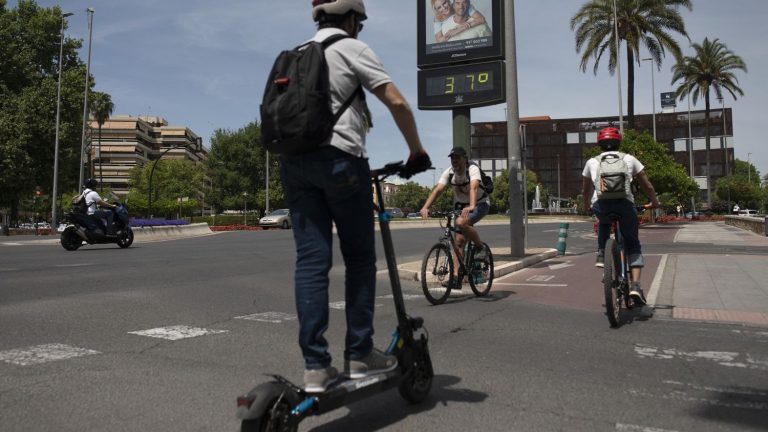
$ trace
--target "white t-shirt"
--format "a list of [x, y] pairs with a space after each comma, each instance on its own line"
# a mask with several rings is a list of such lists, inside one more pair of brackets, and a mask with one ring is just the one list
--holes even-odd
[[[363, 42], [353, 38], [347, 38], [338, 41], [326, 49], [325, 54], [329, 69], [329, 76], [332, 98], [332, 110], [335, 114], [354, 91], [361, 85], [364, 89], [371, 91], [381, 85], [392, 82], [376, 54]], [[338, 149], [357, 156], [367, 158], [367, 153], [365, 147], [366, 128], [364, 118], [364, 102], [358, 96], [341, 116], [335, 126], [330, 144]], [[326, 28], [318, 30], [313, 41], [322, 41], [334, 34], [347, 34], [344, 30], [336, 28]]]
[[102, 199], [97, 192], [90, 189], [86, 188], [83, 192], [86, 201], [87, 209], [87, 214], [90, 215], [94, 214], [97, 209], [97, 202], [102, 201]]
[[[438, 183], [445, 185], [449, 185], [449, 178], [452, 173], [451, 185], [453, 188], [453, 195], [454, 203], [462, 203], [467, 204], [471, 201], [469, 196], [470, 188], [470, 181], [477, 180], [482, 187], [482, 178], [480, 168], [474, 164], [470, 164], [467, 170], [461, 175], [454, 173], [453, 168], [450, 167], [444, 171], [439, 180]], [[489, 198], [482, 188], [478, 188], [477, 195], [477, 203], [488, 202]]]
[[[598, 183], [597, 174], [599, 167], [599, 162], [595, 157], [589, 159], [585, 165], [582, 176], [591, 179], [593, 184], [594, 190], [591, 201], [594, 204], [597, 200], [596, 184]], [[634, 177], [644, 169], [644, 166], [640, 161], [630, 154], [625, 154], [623, 159], [628, 168], [629, 179], [630, 183]], [[598, 159], [607, 154], [618, 154], [618, 151], [610, 151], [608, 152], [603, 152], [597, 157]], [[634, 197], [630, 189], [628, 200], [634, 203]]]
[[[444, 23], [449, 22], [447, 21], [453, 19], [454, 15], [451, 15], [442, 21], [435, 20], [433, 24], [435, 36], [443, 30]], [[474, 5], [470, 5], [467, 11], [467, 16], [471, 17], [476, 11]]]

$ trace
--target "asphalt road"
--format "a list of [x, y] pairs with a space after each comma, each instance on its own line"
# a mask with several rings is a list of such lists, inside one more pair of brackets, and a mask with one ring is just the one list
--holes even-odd
[[[3, 431], [237, 431], [239, 426], [235, 413], [235, 398], [266, 378], [264, 373], [278, 373], [300, 383], [303, 363], [296, 342], [297, 329], [291, 284], [294, 255], [291, 231], [225, 233], [201, 238], [138, 244], [125, 250], [110, 246], [88, 246], [70, 253], [55, 245], [0, 246], [0, 415]], [[530, 298], [513, 282], [520, 274], [501, 279], [488, 299], [459, 298], [437, 307], [430, 306], [413, 285], [405, 284], [408, 313], [425, 318], [436, 375], [431, 396], [422, 406], [408, 406], [394, 390], [303, 423], [301, 430], [328, 431], [693, 431], [768, 431], [768, 333], [767, 329], [653, 319], [610, 329], [599, 306], [579, 306], [594, 284], [592, 224], [574, 223], [567, 239], [572, 267], [559, 269], [569, 276], [569, 291], [556, 302]], [[343, 337], [343, 267], [338, 253], [332, 273], [330, 341], [336, 364], [341, 365]], [[416, 228], [392, 231], [400, 262], [419, 260], [440, 230]], [[385, 273], [380, 274], [376, 345], [385, 346], [395, 321]], [[528, 247], [555, 247], [557, 224], [538, 224], [530, 226]], [[480, 235], [493, 246], [508, 244], [508, 227], [485, 226]], [[661, 253], [668, 246], [660, 243], [647, 246], [646, 254]], [[534, 276], [545, 271], [545, 263], [537, 269], [525, 270]], [[379, 269], [386, 268], [380, 252]]]

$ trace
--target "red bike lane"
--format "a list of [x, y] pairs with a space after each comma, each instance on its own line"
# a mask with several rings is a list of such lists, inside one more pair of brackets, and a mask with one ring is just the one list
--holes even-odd
[[[595, 266], [595, 253], [571, 255], [567, 251], [565, 255], [552, 258], [521, 270], [498, 278], [493, 283], [492, 291], [508, 293], [510, 298], [542, 304], [604, 313], [604, 294], [602, 282], [603, 269]], [[640, 228], [641, 244], [645, 246], [663, 243], [671, 243], [678, 229], [674, 226], [657, 225]], [[645, 253], [644, 256], [646, 264], [641, 277], [641, 285], [648, 296], [662, 259], [662, 255]], [[594, 239], [596, 243], [596, 235], [585, 236]]]

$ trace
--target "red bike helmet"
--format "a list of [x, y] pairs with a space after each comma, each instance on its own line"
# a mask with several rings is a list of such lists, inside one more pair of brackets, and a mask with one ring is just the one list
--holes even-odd
[[618, 149], [620, 143], [622, 138], [620, 131], [614, 127], [607, 127], [600, 130], [598, 134], [597, 141], [600, 146], [605, 150], [614, 150]]

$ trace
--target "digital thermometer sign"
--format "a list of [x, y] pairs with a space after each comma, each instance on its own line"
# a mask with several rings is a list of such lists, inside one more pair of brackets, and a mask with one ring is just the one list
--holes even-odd
[[418, 109], [450, 109], [460, 107], [478, 107], [501, 103], [505, 101], [504, 80], [504, 66], [502, 61], [471, 64], [418, 71], [419, 86]]

